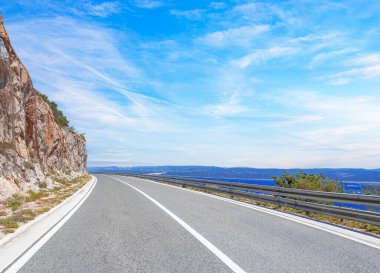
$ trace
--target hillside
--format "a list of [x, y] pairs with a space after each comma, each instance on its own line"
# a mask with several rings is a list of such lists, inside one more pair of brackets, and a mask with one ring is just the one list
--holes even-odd
[[285, 171], [294, 174], [301, 171], [311, 174], [318, 174], [323, 173], [327, 178], [349, 181], [369, 181], [376, 182], [380, 181], [380, 169], [375, 169], [369, 170], [365, 169], [343, 168], [304, 169], [274, 169], [246, 168], [227, 168], [208, 166], [149, 166], [143, 167], [90, 167], [89, 171], [94, 173], [99, 172], [110, 172], [133, 173], [140, 174], [155, 173], [159, 173], [163, 175], [174, 176], [208, 177], [219, 178], [229, 178], [252, 179], [272, 179], [273, 176], [280, 176]]
[[0, 18], [0, 200], [16, 193], [21, 193], [30, 189], [38, 191], [38, 183], [46, 183], [48, 188], [55, 184], [54, 179], [64, 178], [71, 179], [87, 172], [86, 167], [87, 156], [85, 138], [68, 127], [68, 122], [55, 103], [50, 101], [43, 95], [34, 89], [29, 73], [16, 54], [12, 47], [1, 17]]

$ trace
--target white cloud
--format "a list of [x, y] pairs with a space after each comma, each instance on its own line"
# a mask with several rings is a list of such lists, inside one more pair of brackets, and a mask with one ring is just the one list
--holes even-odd
[[86, 13], [90, 14], [90, 15], [102, 17], [106, 17], [112, 14], [119, 13], [121, 8], [118, 2], [104, 2], [100, 4], [92, 4], [88, 2], [84, 6], [85, 10], [86, 8]]
[[203, 37], [198, 38], [199, 41], [210, 46], [221, 47], [230, 46], [232, 45], [247, 46], [260, 34], [269, 31], [270, 27], [267, 25], [256, 25], [252, 26], [244, 26], [237, 28], [232, 28], [225, 30], [209, 33]]
[[205, 114], [217, 119], [222, 118], [236, 116], [243, 113], [248, 111], [247, 107], [242, 106], [237, 94], [232, 94], [231, 96], [221, 102], [220, 103], [206, 106], [202, 109]]
[[129, 60], [124, 58], [119, 51], [113, 37], [114, 33], [98, 25], [89, 24], [64, 17], [53, 19], [30, 20], [26, 23], [9, 25], [8, 29], [16, 51], [24, 62], [31, 74], [35, 85], [42, 93], [46, 93], [49, 97], [58, 102], [75, 127], [80, 131], [86, 132], [90, 140], [96, 138], [93, 128], [101, 129], [108, 128], [115, 132], [127, 130], [159, 132], [173, 130], [165, 115], [169, 115], [162, 106], [166, 104], [158, 99], [131, 91], [125, 81], [129, 80], [145, 82], [146, 80], [142, 72]]
[[154, 9], [162, 6], [165, 4], [161, 1], [147, 0], [135, 0], [134, 2], [137, 7], [141, 8], [150, 9]]
[[211, 2], [209, 5], [210, 8], [217, 10], [225, 9], [227, 7], [226, 3], [222, 2]]
[[342, 48], [344, 49], [335, 50], [327, 52], [323, 52], [316, 55], [315, 55], [309, 63], [308, 66], [310, 69], [314, 68], [319, 65], [328, 60], [333, 59], [339, 56], [346, 55], [352, 53], [359, 51], [358, 50], [354, 48]]
[[287, 56], [294, 54], [297, 50], [295, 48], [287, 47], [281, 47], [276, 46], [266, 49], [258, 50], [243, 57], [237, 60], [234, 60], [232, 63], [240, 67], [241, 68], [246, 68], [252, 64], [259, 65], [262, 63], [275, 58]]
[[361, 79], [369, 79], [380, 78], [380, 53], [374, 53], [376, 54], [371, 54], [354, 58], [346, 62], [346, 66], [353, 66], [353, 68], [348, 69], [341, 72], [336, 73], [329, 76], [327, 78], [330, 84], [337, 85], [347, 84], [354, 80]]
[[172, 9], [174, 10], [170, 10], [170, 14], [174, 15], [178, 17], [182, 17], [189, 20], [198, 20], [202, 18], [204, 10], [202, 9], [184, 10], [180, 10]]

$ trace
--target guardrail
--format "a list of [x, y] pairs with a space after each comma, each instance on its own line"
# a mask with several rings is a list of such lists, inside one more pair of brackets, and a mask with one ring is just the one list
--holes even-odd
[[244, 197], [281, 206], [289, 207], [310, 212], [318, 213], [375, 225], [380, 226], [380, 213], [371, 211], [365, 211], [353, 209], [332, 205], [333, 202], [337, 202], [349, 204], [365, 205], [371, 207], [380, 207], [380, 196], [325, 192], [272, 186], [266, 186], [251, 184], [235, 183], [183, 178], [168, 177], [155, 175], [142, 175], [118, 173], [107, 173], [113, 175], [121, 175], [147, 179], [155, 181], [199, 188], [228, 194], [234, 196]]

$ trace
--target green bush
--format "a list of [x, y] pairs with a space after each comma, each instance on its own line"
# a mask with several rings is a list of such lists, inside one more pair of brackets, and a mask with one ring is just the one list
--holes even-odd
[[365, 195], [380, 195], [380, 186], [371, 185], [369, 186], [365, 186], [362, 190]]
[[50, 101], [47, 96], [38, 92], [37, 94], [47, 103], [48, 103], [52, 111], [56, 122], [61, 128], [64, 127], [69, 127], [69, 121], [65, 115], [63, 113], [58, 107], [57, 103], [53, 101]]
[[333, 192], [343, 192], [343, 184], [338, 181], [339, 180], [334, 180], [326, 178], [321, 174], [316, 175], [312, 174], [307, 174], [303, 172], [300, 172], [295, 175], [292, 175], [286, 172], [282, 176], [278, 177], [272, 177], [275, 181], [277, 186], [289, 188], [296, 188], [300, 189], [320, 191]]

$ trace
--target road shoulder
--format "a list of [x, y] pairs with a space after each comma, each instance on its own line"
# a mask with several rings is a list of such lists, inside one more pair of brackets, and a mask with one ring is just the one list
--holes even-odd
[[37, 252], [40, 247], [53, 236], [56, 231], [72, 216], [90, 194], [96, 183], [96, 177], [93, 176], [91, 180], [86, 185], [80, 189], [73, 195], [60, 204], [49, 211], [39, 216], [32, 221], [20, 227], [15, 233], [5, 237], [0, 242], [0, 272], [15, 272]]

